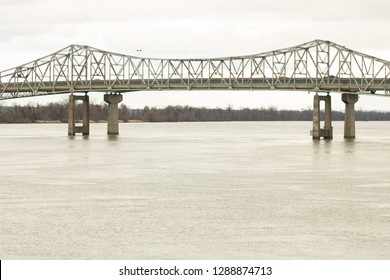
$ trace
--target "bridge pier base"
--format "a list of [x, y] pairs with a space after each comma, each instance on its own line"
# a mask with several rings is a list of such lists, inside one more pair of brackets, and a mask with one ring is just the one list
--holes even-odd
[[123, 100], [123, 96], [120, 94], [105, 94], [104, 97], [104, 101], [108, 103], [109, 104], [108, 113], [108, 125], [107, 134], [110, 135], [118, 135], [119, 133], [119, 124], [118, 107], [118, 103], [119, 103]]
[[[315, 139], [319, 139], [322, 137], [325, 139], [332, 139], [333, 137], [333, 132], [331, 112], [331, 97], [329, 94], [326, 96], [319, 96], [317, 93], [314, 97], [313, 110], [313, 123], [312, 138]], [[320, 101], [324, 101], [325, 103], [325, 116], [324, 127], [322, 130], [320, 127]]]
[[354, 104], [358, 101], [358, 97], [359, 98], [357, 94], [342, 94], [342, 100], [345, 104], [345, 111], [344, 132], [344, 138], [349, 139], [354, 139], [355, 137], [355, 108]]
[[[82, 135], [89, 135], [89, 97], [86, 93], [84, 96], [78, 96], [71, 93], [69, 97], [68, 118], [68, 134], [69, 136], [73, 136], [77, 133], [82, 133]], [[75, 105], [78, 100], [83, 102], [83, 119], [82, 126], [76, 126], [75, 111]]]

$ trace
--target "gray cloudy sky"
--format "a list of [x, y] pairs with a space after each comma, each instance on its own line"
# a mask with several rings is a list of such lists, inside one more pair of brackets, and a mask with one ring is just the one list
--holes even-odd
[[[129, 54], [137, 54], [136, 49], [142, 49], [142, 56], [157, 57], [200, 57], [227, 56], [257, 53], [292, 46], [315, 39], [330, 40], [353, 49], [390, 60], [390, 18], [388, 14], [390, 7], [390, 1], [332, 0], [323, 1], [283, 0], [192, 0], [41, 0], [0, 0], [0, 70], [13, 67], [56, 51], [70, 44], [84, 44], [107, 50]], [[230, 104], [237, 108], [247, 106], [256, 107], [273, 105], [282, 108], [300, 109], [312, 106], [312, 94], [295, 92], [289, 93], [265, 92], [201, 92], [160, 93], [135, 93], [125, 95], [125, 101], [130, 107], [157, 106], [181, 104], [215, 107], [224, 107]], [[390, 110], [390, 98], [378, 97], [362, 97], [356, 107], [365, 109]], [[344, 109], [338, 94], [334, 94], [333, 109]], [[48, 99], [39, 98], [20, 100], [20, 102], [43, 102]], [[98, 94], [93, 96], [99, 104], [103, 97]], [[51, 97], [50, 100], [59, 100], [65, 97]]]

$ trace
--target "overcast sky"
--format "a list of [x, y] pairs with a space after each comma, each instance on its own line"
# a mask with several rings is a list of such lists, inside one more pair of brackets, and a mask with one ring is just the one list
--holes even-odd
[[[71, 44], [80, 44], [92, 46], [110, 51], [136, 55], [138, 49], [142, 49], [141, 56], [169, 58], [231, 56], [257, 53], [292, 46], [316, 39], [330, 40], [356, 50], [385, 59], [390, 60], [390, 18], [387, 13], [390, 9], [390, 2], [382, 0], [329, 0], [325, 1], [281, 0], [193, 0], [49, 0], [0, 0], [0, 70], [5, 70], [54, 52]], [[232, 104], [235, 108], [248, 107], [275, 106], [279, 108], [296, 109], [312, 107], [312, 95], [305, 92], [228, 92], [175, 92], [128, 93], [124, 94], [124, 102], [131, 107], [178, 105], [190, 105], [212, 107], [225, 107]], [[369, 110], [390, 110], [390, 97], [360, 97], [357, 108]], [[29, 103], [61, 100], [67, 96], [47, 97], [21, 99], [16, 102]], [[344, 105], [339, 94], [333, 94], [333, 109], [342, 110]], [[98, 103], [103, 102], [102, 94], [93, 94], [93, 100]]]

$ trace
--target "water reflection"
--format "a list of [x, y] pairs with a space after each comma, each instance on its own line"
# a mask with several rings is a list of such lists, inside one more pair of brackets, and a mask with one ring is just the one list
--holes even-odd
[[110, 141], [118, 141], [118, 140], [120, 136], [118, 135], [107, 135], [107, 139]]

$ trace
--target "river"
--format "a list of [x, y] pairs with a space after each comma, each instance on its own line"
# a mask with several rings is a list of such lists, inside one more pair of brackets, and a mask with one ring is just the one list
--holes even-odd
[[334, 122], [334, 140], [313, 141], [309, 134], [311, 122], [207, 122], [202, 123], [136, 123], [120, 124], [120, 136], [111, 138], [106, 135], [106, 124], [91, 124], [91, 136], [67, 137], [67, 124], [0, 124], [0, 147], [1, 151], [0, 172], [0, 259], [390, 259], [390, 122], [356, 122], [356, 140], [343, 140], [343, 122]]

